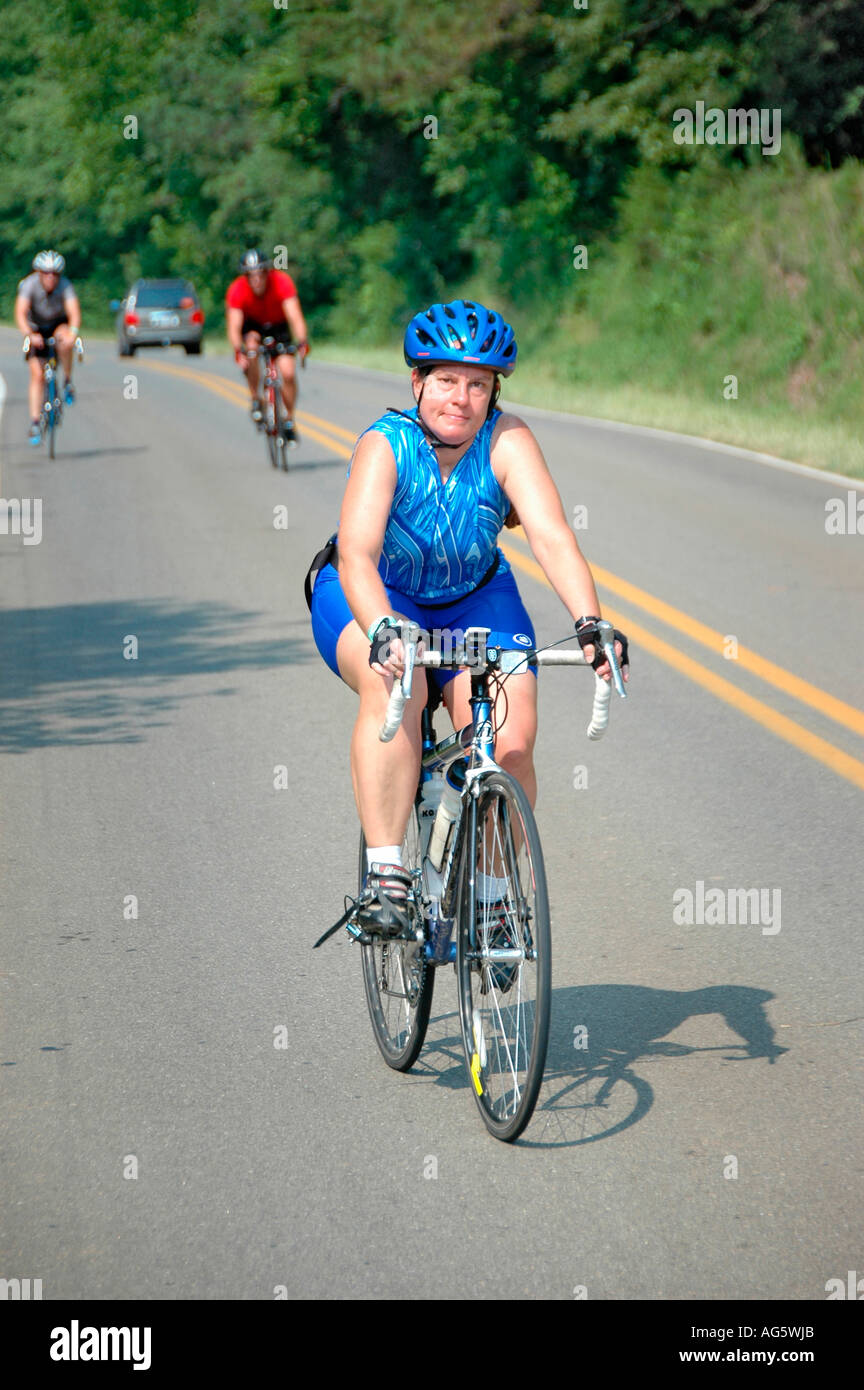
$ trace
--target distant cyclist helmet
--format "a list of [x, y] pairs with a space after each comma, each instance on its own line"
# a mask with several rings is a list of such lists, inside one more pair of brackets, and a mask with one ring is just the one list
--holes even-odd
[[63, 256], [55, 251], [50, 249], [39, 252], [35, 257], [32, 263], [32, 268], [37, 271], [50, 272], [61, 274], [65, 268], [65, 260]]
[[458, 300], [446, 304], [438, 303], [414, 316], [405, 332], [404, 353], [406, 362], [413, 367], [452, 363], [477, 364], [509, 377], [514, 369], [517, 355], [517, 346], [513, 329], [498, 313], [472, 301]]
[[266, 257], [257, 249], [252, 248], [244, 252], [239, 264], [241, 272], [247, 274], [261, 270], [268, 270], [272, 268], [272, 260]]

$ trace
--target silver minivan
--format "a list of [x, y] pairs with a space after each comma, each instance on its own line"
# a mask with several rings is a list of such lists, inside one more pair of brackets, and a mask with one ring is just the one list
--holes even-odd
[[117, 311], [116, 323], [119, 356], [132, 356], [138, 347], [182, 345], [187, 354], [201, 354], [204, 317], [194, 286], [189, 280], [179, 279], [140, 279], [135, 281], [123, 301], [112, 301], [110, 308]]

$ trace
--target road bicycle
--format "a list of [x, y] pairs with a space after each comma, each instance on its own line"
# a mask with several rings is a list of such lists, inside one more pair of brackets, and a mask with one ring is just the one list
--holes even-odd
[[[401, 722], [416, 666], [471, 670], [471, 723], [436, 744], [430, 704], [423, 710], [420, 778], [402, 848], [403, 863], [414, 881], [407, 903], [407, 926], [389, 937], [368, 933], [359, 918], [367, 902], [365, 838], [360, 839], [359, 894], [317, 946], [342, 926], [360, 944], [366, 998], [376, 1042], [389, 1067], [409, 1071], [421, 1051], [429, 1020], [436, 969], [451, 962], [456, 968], [462, 1040], [473, 1094], [487, 1128], [498, 1140], [513, 1142], [530, 1121], [542, 1081], [548, 1038], [551, 988], [551, 945], [549, 907], [541, 843], [529, 801], [519, 782], [495, 762], [494, 699], [510, 675], [534, 665], [586, 665], [582, 650], [531, 649], [515, 651], [489, 645], [490, 629], [471, 627], [449, 653], [418, 650], [419, 627], [405, 620], [398, 625], [405, 652], [404, 673], [394, 684], [380, 738], [392, 740]], [[611, 684], [597, 676], [588, 737], [601, 738], [608, 722]], [[598, 639], [609, 662], [617, 692], [626, 696], [610, 623], [598, 623]]]
[[[48, 441], [48, 452], [51, 459], [55, 459], [55, 445], [56, 433], [62, 421], [63, 411], [63, 404], [57, 381], [57, 370], [58, 366], [55, 337], [53, 335], [44, 340], [50, 354], [43, 361], [43, 398], [39, 422], [42, 442]], [[75, 338], [74, 348], [78, 362], [83, 360], [83, 345], [80, 335]], [[22, 349], [25, 360], [29, 356], [31, 341], [30, 334], [24, 338]]]
[[276, 363], [280, 355], [297, 355], [297, 347], [270, 336], [261, 339], [260, 346], [245, 349], [246, 354], [251, 360], [262, 354], [266, 363], [262, 385], [263, 397], [263, 417], [257, 428], [265, 433], [269, 460], [274, 468], [284, 467], [287, 472], [287, 450], [297, 446], [296, 430], [291, 438], [286, 438], [287, 416], [282, 395], [282, 378]]

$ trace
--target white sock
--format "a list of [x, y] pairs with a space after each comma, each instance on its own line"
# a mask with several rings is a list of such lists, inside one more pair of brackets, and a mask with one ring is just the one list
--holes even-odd
[[477, 893], [479, 901], [486, 904], [506, 899], [508, 886], [508, 878], [500, 878], [482, 873], [477, 874]]
[[373, 863], [402, 866], [402, 851], [401, 846], [393, 845], [386, 845], [377, 847], [367, 847], [367, 869], [371, 869]]

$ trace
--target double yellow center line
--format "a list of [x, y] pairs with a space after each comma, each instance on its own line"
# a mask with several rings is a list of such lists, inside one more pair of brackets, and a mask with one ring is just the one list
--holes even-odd
[[[654, 634], [630, 617], [603, 604], [605, 615], [641, 647], [719, 699], [858, 787], [864, 790], [864, 763], [760, 700], [748, 694], [721, 675]], [[739, 645], [736, 666], [857, 735], [864, 738], [864, 712], [844, 702], [745, 647]], [[708, 651], [722, 661], [727, 637], [600, 566], [591, 565], [598, 584]], [[350, 458], [354, 442], [357, 434], [307, 412], [297, 412], [304, 433], [340, 456]], [[151, 368], [192, 379], [235, 404], [248, 408], [249, 394], [244, 385], [186, 367], [149, 362]], [[533, 558], [510, 542], [499, 541], [500, 547], [512, 565], [551, 589], [547, 576]], [[511, 534], [527, 545], [521, 529]]]

